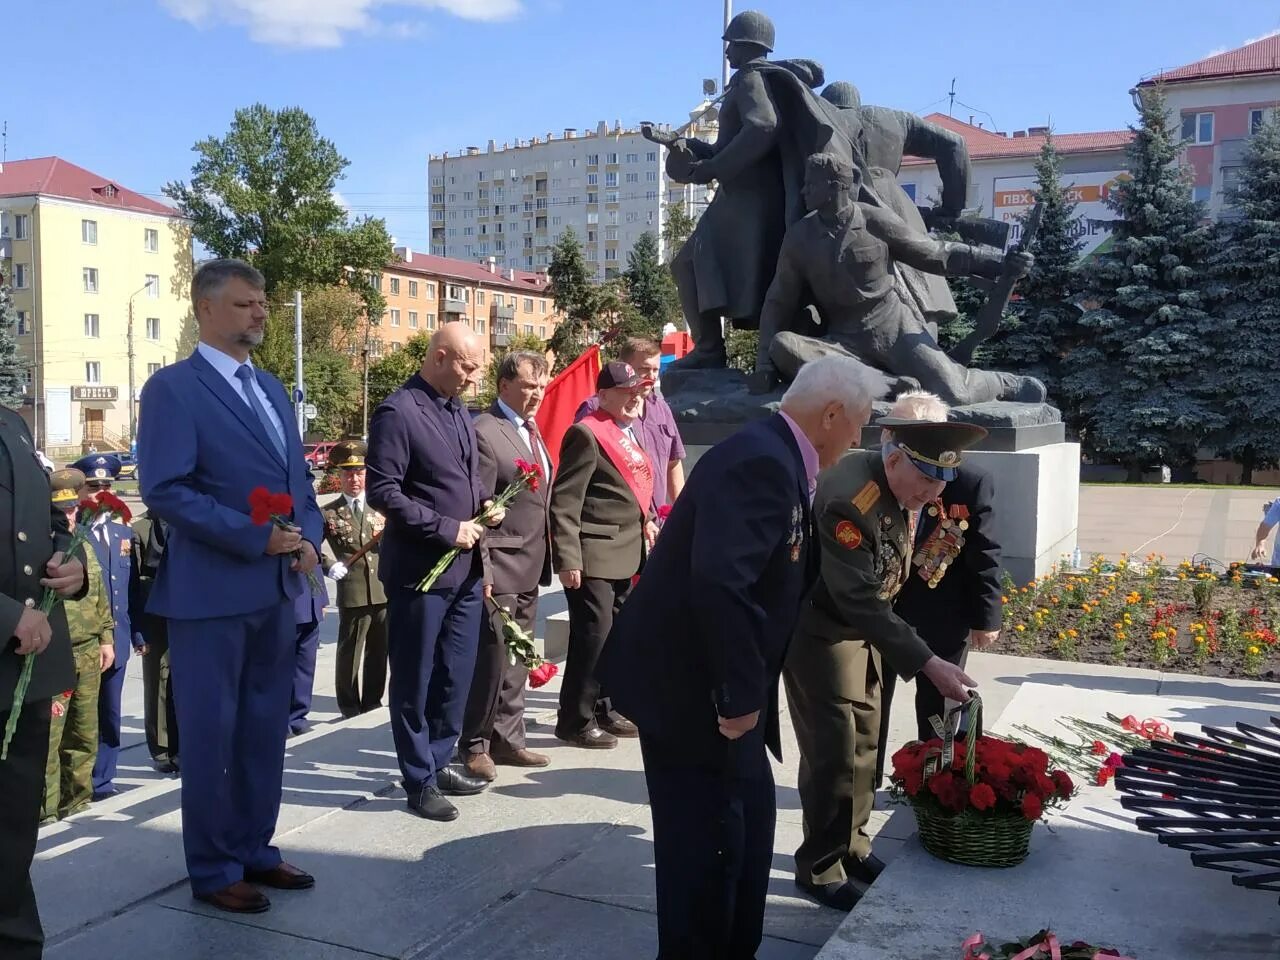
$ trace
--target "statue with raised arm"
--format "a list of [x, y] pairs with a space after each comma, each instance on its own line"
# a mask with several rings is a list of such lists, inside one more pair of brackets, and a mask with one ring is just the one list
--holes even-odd
[[[863, 172], [843, 157], [825, 153], [809, 157], [804, 185], [804, 197], [811, 212], [788, 229], [761, 315], [760, 351], [755, 379], [756, 389], [767, 389], [780, 377], [790, 380], [805, 361], [831, 353], [851, 356], [898, 379], [899, 386], [918, 385], [955, 407], [997, 400], [1043, 402], [1044, 386], [1035, 378], [969, 368], [955, 361], [938, 345], [919, 306], [901, 294], [896, 270], [899, 265], [935, 276], [971, 276], [989, 280], [1025, 276], [1034, 262], [1030, 254], [937, 240], [912, 227], [886, 206], [860, 200]], [[811, 302], [824, 325], [821, 338], [792, 332], [794, 317]]]

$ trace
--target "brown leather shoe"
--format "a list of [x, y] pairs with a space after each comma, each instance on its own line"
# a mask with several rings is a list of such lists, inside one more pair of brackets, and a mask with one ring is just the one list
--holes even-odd
[[266, 871], [246, 871], [245, 878], [247, 882], [284, 890], [300, 890], [312, 888], [315, 884], [315, 880], [313, 876], [286, 862], [282, 862], [275, 867]]
[[633, 722], [618, 714], [614, 714], [599, 721], [599, 726], [605, 731], [619, 738], [638, 738], [639, 734], [638, 728]]
[[463, 764], [464, 769], [469, 777], [489, 782], [496, 780], [497, 772], [494, 759], [487, 753], [468, 754]]
[[266, 912], [270, 907], [270, 902], [267, 897], [244, 881], [238, 881], [225, 888], [208, 894], [193, 894], [195, 899], [221, 910], [234, 913], [253, 914]]
[[507, 751], [495, 751], [491, 754], [493, 763], [500, 765], [507, 765], [519, 767], [544, 767], [549, 765], [550, 761], [549, 756], [523, 748]]
[[568, 734], [557, 731], [555, 736], [560, 740], [575, 746], [588, 749], [611, 749], [617, 746], [618, 738], [597, 726], [593, 725], [575, 734]]

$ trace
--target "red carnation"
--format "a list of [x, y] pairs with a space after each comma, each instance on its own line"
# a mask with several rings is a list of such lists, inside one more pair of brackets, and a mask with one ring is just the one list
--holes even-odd
[[1075, 785], [1068, 773], [1063, 770], [1055, 770], [1052, 776], [1056, 786], [1058, 796], [1064, 799], [1071, 797], [1075, 790]]
[[521, 479], [532, 490], [537, 490], [543, 477], [543, 472], [540, 465], [523, 459], [518, 459], [514, 462]]
[[1114, 776], [1115, 768], [1106, 766], [1102, 766], [1098, 770], [1094, 781], [1097, 786], [1105, 786]]
[[1104, 762], [1104, 766], [1112, 769], [1121, 768], [1125, 766], [1121, 755], [1113, 752], [1107, 758]]
[[1108, 753], [1108, 746], [1102, 741], [1096, 740], [1092, 742], [1091, 753], [1098, 756], [1104, 755]]
[[1043, 815], [1043, 806], [1039, 797], [1032, 793], [1028, 793], [1022, 798], [1021, 808], [1021, 812], [1026, 819], [1033, 821], [1039, 820]]
[[994, 790], [988, 785], [984, 783], [978, 783], [970, 791], [969, 801], [975, 809], [982, 811], [992, 808], [997, 800]]
[[666, 521], [672, 512], [672, 506], [669, 504], [663, 504], [657, 508], [657, 517], [659, 521]]
[[528, 686], [535, 689], [545, 685], [558, 674], [558, 668], [556, 664], [545, 660], [541, 665], [529, 672], [528, 679]]

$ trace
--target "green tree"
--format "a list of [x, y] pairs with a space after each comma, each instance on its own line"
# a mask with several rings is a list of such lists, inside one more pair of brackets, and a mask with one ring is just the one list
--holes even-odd
[[1171, 126], [1163, 89], [1147, 89], [1141, 97], [1140, 122], [1127, 155], [1132, 178], [1119, 183], [1109, 203], [1118, 216], [1113, 248], [1086, 268], [1084, 297], [1091, 307], [1081, 316], [1082, 340], [1069, 354], [1064, 365], [1063, 390], [1080, 408], [1083, 424], [1082, 438], [1091, 452], [1123, 462], [1131, 480], [1140, 479], [1144, 466], [1155, 463], [1182, 464], [1191, 461], [1203, 439], [1224, 425], [1218, 401], [1216, 348], [1223, 324], [1208, 311], [1203, 265], [1211, 253], [1212, 229], [1203, 222], [1204, 210], [1192, 197], [1189, 180], [1179, 161], [1180, 142]]
[[574, 361], [589, 346], [597, 341], [604, 326], [600, 317], [600, 290], [591, 280], [580, 242], [572, 228], [567, 228], [554, 246], [548, 270], [549, 292], [562, 319], [548, 342], [548, 347], [555, 355], [553, 374]]
[[369, 366], [369, 406], [371, 416], [375, 407], [419, 370], [428, 352], [431, 332], [422, 332], [407, 340], [399, 351], [387, 353]]
[[667, 250], [667, 257], [668, 263], [676, 255], [696, 226], [696, 221], [688, 212], [683, 201], [679, 201], [668, 205], [666, 212], [666, 217], [662, 227], [662, 238]]
[[1247, 145], [1238, 186], [1228, 200], [1240, 214], [1240, 219], [1223, 222], [1209, 267], [1218, 293], [1225, 301], [1224, 313], [1229, 326], [1217, 344], [1215, 375], [1219, 380], [1223, 414], [1228, 422], [1214, 437], [1218, 449], [1242, 465], [1242, 483], [1251, 483], [1254, 469], [1280, 463], [1280, 391], [1275, 390], [1274, 347], [1280, 340], [1280, 122], [1273, 113]]
[[[190, 184], [178, 180], [165, 186], [164, 192], [192, 222], [193, 237], [216, 256], [244, 258], [263, 272], [272, 298], [286, 296], [295, 288], [343, 283], [351, 270], [359, 278], [380, 270], [393, 258], [391, 240], [383, 220], [365, 217], [351, 222], [333, 192], [348, 163], [332, 142], [320, 136], [314, 119], [299, 107], [274, 110], [260, 103], [237, 111], [225, 138], [209, 137], [194, 144], [197, 155]], [[385, 305], [381, 295], [367, 283], [355, 284], [371, 316], [381, 316]]]
[[0, 404], [15, 409], [21, 406], [25, 395], [26, 373], [30, 365], [19, 353], [14, 331], [17, 319], [11, 288], [6, 277], [0, 273]]
[[1044, 382], [1052, 400], [1057, 403], [1073, 430], [1079, 430], [1079, 416], [1062, 392], [1061, 385], [1063, 363], [1068, 352], [1082, 338], [1078, 323], [1081, 311], [1072, 301], [1080, 289], [1081, 275], [1077, 266], [1083, 243], [1076, 231], [1076, 203], [1063, 188], [1059, 155], [1049, 135], [1036, 162], [1036, 199], [1042, 209], [1039, 229], [1029, 248], [1036, 261], [1031, 273], [1017, 285], [1018, 298], [1000, 333], [985, 346], [986, 361], [992, 366], [1035, 377]]
[[628, 257], [628, 267], [623, 276], [627, 298], [636, 315], [627, 335], [641, 335], [660, 340], [665, 324], [679, 322], [681, 316], [678, 293], [669, 268], [659, 259], [657, 236], [646, 230], [636, 241]]
[[547, 350], [547, 342], [533, 334], [518, 333], [511, 337], [505, 349], [500, 353], [494, 353], [479, 387], [476, 405], [484, 409], [492, 404], [497, 396], [498, 372], [502, 362], [509, 354], [517, 352], [530, 352], [545, 354]]
[[307, 401], [316, 406], [318, 416], [309, 423], [309, 432], [324, 439], [338, 439], [349, 434], [358, 434], [360, 406], [362, 391], [360, 374], [353, 368], [350, 356], [332, 349], [327, 349], [309, 354], [304, 364], [304, 388]]

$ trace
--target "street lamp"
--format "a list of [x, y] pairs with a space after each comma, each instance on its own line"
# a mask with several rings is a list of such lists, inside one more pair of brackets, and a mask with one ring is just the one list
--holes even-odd
[[135, 363], [133, 301], [138, 295], [151, 288], [151, 282], [149, 281], [128, 297], [127, 349], [128, 361], [128, 399], [129, 421], [129, 439], [131, 447], [136, 441]]

